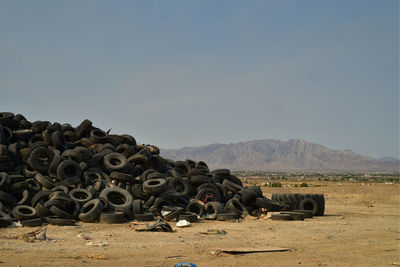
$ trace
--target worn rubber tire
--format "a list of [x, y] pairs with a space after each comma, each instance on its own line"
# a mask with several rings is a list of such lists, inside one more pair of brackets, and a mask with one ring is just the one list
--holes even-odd
[[185, 220], [191, 223], [199, 221], [198, 220], [198, 215], [195, 213], [188, 212], [185, 212], [181, 213], [178, 217], [177, 221], [181, 220]]
[[224, 208], [224, 206], [222, 203], [218, 202], [208, 202], [205, 206], [205, 213], [204, 215], [206, 219], [216, 219], [216, 218], [218, 214], [223, 212]]
[[280, 220], [287, 221], [291, 221], [294, 219], [288, 214], [271, 214], [271, 215], [270, 219], [273, 220]]
[[151, 195], [159, 195], [165, 192], [168, 188], [167, 184], [165, 180], [165, 179], [160, 178], [158, 179], [153, 179], [145, 181], [142, 186], [143, 188], [143, 192], [147, 193]]
[[38, 217], [36, 210], [33, 207], [25, 205], [17, 205], [19, 206], [15, 206], [12, 212], [13, 217], [17, 220], [28, 220], [33, 219]]
[[143, 212], [143, 204], [141, 199], [135, 199], [134, 201], [133, 199], [132, 210], [133, 210], [133, 214], [142, 214]]
[[141, 214], [136, 214], [134, 215], [134, 219], [140, 221], [153, 221], [154, 219], [154, 214], [150, 212], [145, 212]]
[[19, 222], [25, 227], [37, 227], [42, 225], [43, 224], [43, 220], [40, 218], [33, 218], [35, 219], [23, 220]]
[[127, 159], [125, 156], [125, 155], [119, 153], [113, 152], [114, 153], [110, 153], [104, 156], [103, 161], [103, 163], [105, 167], [109, 172], [116, 171], [120, 170], [125, 168], [127, 164]]
[[81, 168], [79, 164], [72, 160], [64, 160], [58, 165], [57, 170], [57, 179], [60, 181], [67, 179], [78, 178], [80, 179], [82, 171], [81, 172]]
[[129, 192], [124, 189], [117, 187], [108, 187], [101, 191], [99, 197], [106, 198], [109, 202], [109, 207], [113, 210], [118, 210], [118, 208], [131, 209], [133, 201], [132, 196]]
[[298, 209], [303, 210], [312, 210], [314, 216], [315, 214], [316, 216], [318, 209], [318, 203], [312, 198], [304, 198], [299, 202]]
[[222, 221], [237, 220], [240, 218], [240, 214], [235, 212], [225, 212], [227, 213], [222, 213], [218, 214], [216, 218], [218, 221]]
[[72, 190], [69, 192], [70, 199], [76, 201], [81, 205], [82, 205], [89, 201], [93, 198], [93, 195], [89, 190], [81, 188], [77, 188]]
[[103, 209], [103, 205], [101, 201], [98, 199], [92, 199], [84, 204], [81, 208], [80, 210], [79, 219], [84, 222], [92, 222], [97, 221]]
[[102, 212], [99, 217], [99, 222], [103, 224], [120, 224], [125, 222], [125, 215], [123, 212], [115, 211], [109, 211], [105, 212]]
[[205, 203], [197, 199], [191, 199], [188, 204], [186, 208], [187, 211], [194, 213], [201, 217], [204, 214], [205, 210], [204, 208], [205, 204]]

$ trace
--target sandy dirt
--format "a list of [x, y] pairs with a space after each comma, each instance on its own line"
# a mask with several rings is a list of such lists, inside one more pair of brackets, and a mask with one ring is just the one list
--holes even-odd
[[[398, 266], [400, 261], [399, 194], [399, 185], [350, 183], [333, 183], [324, 183], [322, 187], [292, 188], [271, 188], [263, 187], [264, 194], [268, 197], [273, 193], [324, 193], [326, 198], [326, 215], [302, 221], [274, 221], [264, 218], [249, 217], [241, 222], [227, 222], [205, 221], [193, 224], [191, 228], [176, 228], [174, 223], [170, 223], [176, 229], [176, 233], [136, 232], [130, 228], [128, 223], [118, 225], [88, 224], [79, 223], [78, 226], [57, 226], [49, 225], [47, 229], [47, 237], [51, 240], [30, 242], [19, 240], [10, 240], [0, 239], [0, 266], [148, 266], [172, 266], [176, 263], [186, 261], [195, 263], [199, 266]], [[219, 253], [216, 249], [248, 247], [261, 248], [266, 246], [275, 246], [291, 248], [286, 252], [275, 252], [234, 255]], [[0, 235], [7, 236], [29, 232], [37, 228], [19, 228], [0, 229]], [[224, 235], [200, 235], [210, 229], [224, 230], [228, 233]], [[109, 246], [97, 247], [85, 245], [91, 241], [106, 241]], [[79, 238], [78, 234], [90, 237], [90, 241]]]

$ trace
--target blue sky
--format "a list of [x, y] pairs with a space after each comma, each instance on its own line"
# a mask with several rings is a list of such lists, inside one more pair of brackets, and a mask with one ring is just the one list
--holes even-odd
[[358, 153], [374, 157], [399, 156], [399, 1], [320, 1], [314, 0], [300, 1], [31, 1], [11, 1], [0, 1], [0, 110], [24, 114], [29, 120], [44, 120], [66, 122], [76, 125], [87, 117], [102, 129], [112, 128], [114, 133], [130, 133], [141, 143], [149, 143], [167, 148], [274, 138], [284, 140], [300, 138], [335, 149], [350, 149]]

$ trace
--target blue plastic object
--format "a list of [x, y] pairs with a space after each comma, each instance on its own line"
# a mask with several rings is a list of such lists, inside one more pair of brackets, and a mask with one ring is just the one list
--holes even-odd
[[193, 263], [187, 262], [180, 262], [176, 264], [175, 263], [174, 267], [197, 267], [197, 265]]

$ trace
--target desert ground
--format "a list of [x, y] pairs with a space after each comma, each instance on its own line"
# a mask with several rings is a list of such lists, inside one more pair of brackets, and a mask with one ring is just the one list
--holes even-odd
[[[77, 226], [47, 226], [46, 233], [48, 240], [29, 242], [19, 239], [12, 240], [0, 239], [0, 266], [172, 266], [179, 262], [192, 262], [199, 266], [400, 266], [399, 184], [348, 182], [316, 182], [320, 187], [301, 187], [285, 187], [292, 182], [283, 182], [280, 188], [262, 187], [264, 193], [268, 198], [273, 193], [324, 193], [326, 201], [325, 216], [316, 217], [302, 221], [272, 221], [265, 216], [260, 218], [250, 217], [238, 222], [202, 221], [187, 228], [177, 228], [173, 222], [174, 233], [152, 232], [135, 232], [128, 223], [115, 225], [77, 223]], [[261, 248], [271, 246], [290, 248], [287, 252], [268, 252], [232, 255], [220, 251], [226, 249], [249, 248]], [[0, 236], [10, 236], [31, 232], [37, 228], [16, 227], [0, 229]], [[97, 243], [103, 241], [109, 245], [99, 247], [86, 245], [90, 242]], [[224, 230], [227, 234], [214, 234], [211, 230]]]

